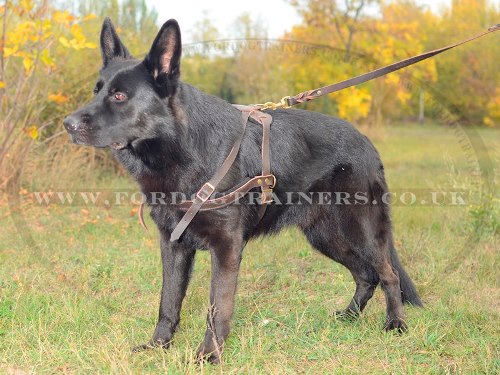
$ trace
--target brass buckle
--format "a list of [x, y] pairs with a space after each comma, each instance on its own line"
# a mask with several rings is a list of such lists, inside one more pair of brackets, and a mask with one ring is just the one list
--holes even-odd
[[[271, 174], [270, 175], [264, 176], [264, 181], [267, 187], [268, 185], [270, 189], [273, 189], [275, 187], [276, 183], [276, 179], [275, 175]], [[272, 181], [272, 183], [267, 180], [271, 179]]]
[[273, 201], [273, 189], [275, 186], [276, 182], [276, 178], [273, 174], [269, 174], [271, 175], [263, 176], [264, 183], [266, 184], [262, 184], [261, 188], [262, 192], [261, 204], [265, 204], [272, 203]]
[[203, 202], [207, 201], [213, 193], [215, 191], [215, 187], [211, 184], [208, 182], [204, 184], [196, 194], [196, 198], [200, 199]]
[[263, 188], [266, 187], [269, 189], [273, 189], [275, 187], [277, 179], [276, 178], [273, 174], [268, 174], [270, 175], [264, 175], [256, 176], [258, 184], [261, 188], [261, 189], [265, 189]]

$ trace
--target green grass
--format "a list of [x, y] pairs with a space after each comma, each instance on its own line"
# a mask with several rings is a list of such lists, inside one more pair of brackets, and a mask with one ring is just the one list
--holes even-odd
[[[344, 307], [352, 296], [354, 286], [348, 270], [316, 253], [297, 230], [289, 229], [274, 237], [256, 240], [248, 244], [242, 265], [232, 333], [226, 345], [222, 366], [196, 365], [193, 357], [204, 332], [206, 311], [208, 306], [209, 253], [198, 252], [193, 278], [183, 307], [181, 326], [170, 351], [156, 350], [132, 355], [130, 347], [148, 340], [155, 326], [161, 282], [158, 236], [148, 217], [150, 233], [143, 231], [128, 205], [111, 208], [91, 207], [82, 212], [82, 207], [37, 207], [26, 204], [22, 210], [35, 245], [26, 242], [27, 232], [18, 233], [11, 216], [3, 207], [0, 237], [0, 372], [16, 374], [29, 373], [228, 373], [254, 374], [271, 373], [347, 374], [356, 373], [388, 373], [401, 374], [496, 373], [500, 372], [499, 339], [499, 294], [498, 277], [499, 243], [498, 230], [478, 223], [477, 205], [435, 207], [393, 206], [395, 240], [401, 256], [426, 305], [426, 309], [406, 308], [409, 333], [400, 336], [381, 332], [386, 304], [379, 289], [360, 319], [353, 323], [337, 321], [332, 314], [337, 308]], [[391, 189], [451, 188], [457, 184], [468, 189], [475, 179], [467, 165], [467, 158], [453, 132], [437, 127], [390, 127], [384, 136], [375, 142], [381, 153]], [[485, 141], [498, 172], [500, 132], [482, 129], [479, 133]], [[131, 188], [131, 180], [117, 180], [103, 184]], [[498, 218], [498, 206], [484, 214]]]

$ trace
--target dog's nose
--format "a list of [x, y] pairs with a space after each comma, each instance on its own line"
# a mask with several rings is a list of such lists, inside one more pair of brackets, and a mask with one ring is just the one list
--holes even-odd
[[64, 126], [67, 131], [69, 132], [73, 132], [77, 130], [78, 130], [79, 125], [79, 121], [73, 116], [67, 116], [63, 121]]

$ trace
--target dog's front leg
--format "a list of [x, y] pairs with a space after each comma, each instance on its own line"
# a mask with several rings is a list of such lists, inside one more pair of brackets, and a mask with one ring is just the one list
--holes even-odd
[[243, 243], [244, 242], [231, 238], [219, 247], [214, 247], [211, 251], [211, 275], [210, 306], [207, 318], [207, 328], [204, 339], [197, 352], [197, 358], [201, 361], [207, 359], [212, 363], [219, 363], [220, 361], [224, 343], [230, 331], [233, 312], [235, 295], [237, 284], [237, 279], [242, 255]]
[[195, 249], [189, 248], [181, 243], [173, 243], [169, 241], [169, 234], [161, 233], [161, 254], [163, 269], [163, 283], [162, 287], [158, 321], [152, 338], [149, 343], [136, 347], [134, 351], [157, 347], [158, 346], [165, 348], [169, 346], [180, 319], [180, 313], [182, 302], [185, 296], [191, 273], [195, 254]]

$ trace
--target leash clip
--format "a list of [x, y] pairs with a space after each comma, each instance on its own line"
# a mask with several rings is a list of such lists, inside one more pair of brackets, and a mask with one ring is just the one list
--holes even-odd
[[288, 100], [292, 97], [288, 96], [284, 96], [278, 103], [271, 102], [267, 102], [260, 104], [255, 104], [255, 106], [259, 108], [261, 110], [265, 110], [270, 109], [275, 110], [279, 108], [282, 108], [287, 109], [292, 107], [290, 106]]

